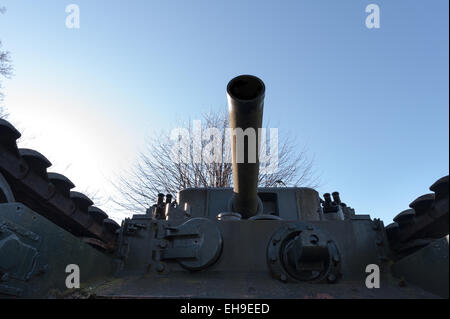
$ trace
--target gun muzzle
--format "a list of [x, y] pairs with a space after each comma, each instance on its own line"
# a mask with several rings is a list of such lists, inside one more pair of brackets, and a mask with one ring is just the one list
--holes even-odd
[[227, 87], [229, 117], [231, 132], [232, 164], [234, 189], [233, 204], [233, 211], [240, 213], [244, 218], [248, 218], [257, 214], [259, 199], [258, 201], [257, 191], [259, 171], [259, 145], [260, 141], [259, 130], [262, 126], [263, 111], [265, 91], [265, 85], [259, 78], [249, 75], [241, 75], [231, 80]]

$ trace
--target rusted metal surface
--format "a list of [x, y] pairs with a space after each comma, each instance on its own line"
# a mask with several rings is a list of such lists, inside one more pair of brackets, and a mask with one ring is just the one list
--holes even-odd
[[411, 285], [402, 285], [399, 279], [392, 278], [382, 282], [382, 286], [378, 289], [369, 289], [365, 286], [363, 281], [352, 281], [331, 285], [327, 284], [295, 283], [284, 283], [274, 280], [264, 272], [242, 273], [194, 273], [187, 278], [185, 274], [179, 272], [168, 275], [133, 275], [114, 279], [98, 286], [91, 290], [91, 295], [100, 298], [186, 298], [193, 299], [197, 298], [256, 299], [321, 299], [325, 297], [333, 299], [378, 298], [382, 299], [391, 298], [399, 299], [420, 298], [426, 299], [439, 298], [438, 296]]

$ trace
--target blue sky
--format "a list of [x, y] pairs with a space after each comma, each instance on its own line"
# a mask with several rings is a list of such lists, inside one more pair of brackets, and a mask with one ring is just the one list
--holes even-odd
[[[5, 83], [5, 104], [11, 114], [10, 120], [25, 132], [22, 146], [32, 147], [42, 152], [81, 189], [102, 189], [108, 193], [107, 179], [129, 166], [149, 135], [172, 124], [176, 119], [193, 118], [212, 108], [226, 107], [225, 84], [238, 74], [255, 74], [266, 83], [265, 120], [284, 133], [295, 135], [300, 146], [307, 146], [321, 180], [320, 192], [340, 191], [342, 199], [362, 213], [381, 218], [387, 223], [419, 195], [426, 193], [433, 181], [449, 173], [449, 66], [448, 1], [361, 1], [357, 0], [235, 1], [160, 1], [78, 0], [64, 1], [0, 0], [8, 11], [0, 17], [0, 37], [4, 47], [11, 51], [16, 75]], [[380, 29], [367, 29], [365, 8], [371, 2], [380, 6], [381, 24]], [[70, 2], [80, 6], [80, 29], [67, 29], [65, 8]]]

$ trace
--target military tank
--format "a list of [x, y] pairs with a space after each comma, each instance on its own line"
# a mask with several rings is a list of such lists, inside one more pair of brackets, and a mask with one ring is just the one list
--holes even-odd
[[[123, 298], [395, 298], [448, 298], [449, 177], [443, 177], [430, 186], [432, 192], [416, 199], [386, 227], [381, 220], [358, 213], [342, 201], [338, 192], [321, 196], [315, 189], [300, 187], [258, 188], [259, 162], [249, 160], [251, 144], [249, 139], [232, 138], [233, 188], [192, 188], [180, 190], [175, 200], [170, 194], [159, 194], [156, 203], [145, 212], [128, 217], [119, 225], [83, 194], [72, 191], [73, 183], [63, 175], [47, 171], [51, 164], [42, 154], [30, 149], [18, 149], [16, 142], [21, 135], [8, 121], [0, 120], [0, 298], [68, 298], [72, 297]], [[234, 129], [255, 129], [257, 140], [263, 117], [265, 85], [258, 77], [243, 75], [231, 80], [227, 86], [230, 126]], [[78, 274], [79, 286], [73, 277]]]

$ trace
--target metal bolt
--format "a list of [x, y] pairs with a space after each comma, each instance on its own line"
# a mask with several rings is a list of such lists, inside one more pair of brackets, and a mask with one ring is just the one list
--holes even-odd
[[317, 235], [316, 234], [312, 234], [311, 236], [310, 234], [310, 243], [316, 245], [319, 241], [319, 239]]
[[296, 225], [294, 224], [289, 224], [288, 227], [289, 230], [295, 230], [296, 229]]
[[383, 242], [382, 240], [378, 238], [377, 240], [376, 238], [376, 245], [380, 246], [384, 243]]
[[160, 264], [157, 264], [156, 269], [158, 272], [163, 272], [165, 268], [163, 264], [162, 263], [158, 263]]
[[49, 267], [48, 264], [43, 265], [41, 268], [40, 268], [38, 272], [40, 273], [38, 274], [43, 274], [47, 271]]
[[274, 254], [273, 256], [271, 256], [270, 260], [273, 264], [274, 263], [277, 261], [277, 258]]
[[277, 243], [281, 240], [281, 236], [282, 235], [278, 234], [274, 237], [274, 242]]
[[332, 283], [336, 281], [337, 278], [336, 275], [332, 274], [329, 274], [327, 278], [328, 282]]
[[312, 230], [314, 229], [313, 226], [309, 225], [307, 226], [307, 230], [313, 231]]
[[335, 263], [339, 262], [340, 259], [338, 255], [336, 254], [337, 255], [333, 255], [333, 260]]
[[281, 274], [280, 279], [281, 281], [286, 282], [287, 282], [287, 276], [285, 274]]
[[8, 281], [9, 278], [9, 274], [7, 273], [2, 274], [4, 275], [0, 275], [0, 282], [4, 282]]
[[164, 240], [162, 240], [159, 244], [160, 247], [162, 248], [166, 248], [167, 246], [167, 242]]

